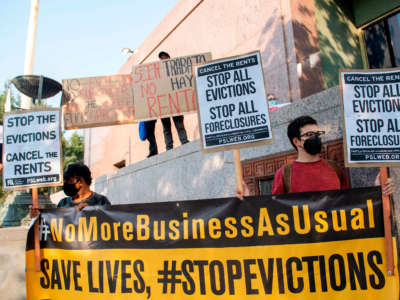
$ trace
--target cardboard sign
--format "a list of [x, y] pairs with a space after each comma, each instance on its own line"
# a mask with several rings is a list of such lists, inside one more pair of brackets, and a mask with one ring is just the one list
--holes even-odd
[[134, 104], [132, 88], [132, 79], [130, 75], [112, 75], [114, 76], [90, 77], [86, 78], [68, 79], [62, 81], [63, 89], [62, 103], [65, 129], [86, 128], [131, 123], [134, 123]]
[[[265, 299], [283, 300], [294, 299], [327, 299], [332, 300], [355, 299], [399, 299], [399, 276], [397, 267], [393, 276], [388, 276], [385, 270], [386, 264], [382, 207], [379, 187], [368, 188], [251, 197], [246, 201], [241, 201], [236, 198], [212, 199], [173, 202], [104, 206], [89, 206], [80, 211], [75, 208], [51, 209], [42, 210], [39, 221], [40, 235], [40, 272], [35, 271], [34, 238], [33, 227], [28, 234], [26, 252], [26, 273], [27, 299], [103, 299], [222, 300]], [[397, 265], [397, 250], [395, 246], [395, 264]]]
[[4, 114], [4, 135], [3, 158], [4, 167], [3, 172], [3, 187], [6, 189], [24, 189], [32, 187], [41, 187], [58, 185], [62, 185], [61, 148], [61, 138], [60, 109], [55, 109], [45, 108], [47, 109], [23, 111]]
[[192, 71], [192, 66], [204, 63], [211, 60], [211, 53], [203, 53], [154, 62], [146, 64], [134, 66], [132, 70], [133, 87], [135, 102], [135, 117], [137, 121], [148, 120], [190, 113], [196, 111], [196, 96], [193, 85], [194, 83]]
[[272, 137], [267, 100], [264, 85], [264, 79], [261, 59], [259, 51], [248, 54], [211, 62], [201, 66], [195, 67], [195, 73], [196, 89], [199, 109], [198, 110], [203, 152], [216, 151], [260, 145], [272, 142]]
[[342, 114], [344, 123], [344, 138], [345, 162], [346, 166], [363, 167], [371, 167], [400, 166], [400, 68], [394, 69], [364, 70], [341, 70], [340, 74]]

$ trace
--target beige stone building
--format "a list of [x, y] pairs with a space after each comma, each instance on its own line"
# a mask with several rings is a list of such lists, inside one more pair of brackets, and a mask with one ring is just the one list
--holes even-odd
[[[302, 114], [312, 114], [328, 131], [324, 156], [342, 163], [343, 157], [340, 111], [338, 107], [338, 68], [376, 68], [400, 66], [399, 14], [400, 0], [378, 2], [371, 0], [362, 1], [310, 0], [181, 0], [142, 43], [118, 72], [122, 74], [129, 74], [134, 65], [158, 60], [158, 51], [168, 51], [172, 57], [207, 52], [211, 52], [214, 60], [257, 50], [261, 51], [267, 93], [275, 95], [279, 103], [290, 103], [290, 105], [272, 113], [275, 142], [273, 146], [242, 150], [242, 161], [245, 180], [252, 194], [268, 193], [274, 173], [283, 164], [293, 159], [294, 153], [286, 139], [285, 128], [290, 120]], [[185, 124], [191, 143], [181, 146], [173, 125], [174, 150], [170, 154], [162, 153], [147, 160], [148, 142], [139, 141], [137, 124], [94, 128], [85, 130], [85, 161], [90, 167], [95, 177], [103, 176], [97, 182], [99, 190], [107, 193], [121, 185], [116, 179], [125, 180], [123, 186], [137, 191], [145, 187], [134, 177], [144, 170], [150, 172], [145, 182], [153, 182], [157, 192], [165, 191], [164, 183], [172, 179], [163, 177], [166, 173], [157, 174], [173, 161], [178, 169], [181, 154], [185, 156], [195, 152], [202, 161], [214, 156], [201, 156], [197, 114], [185, 115]], [[156, 123], [156, 135], [159, 152], [165, 152], [161, 121]], [[351, 173], [353, 187], [371, 179], [356, 175], [357, 170], [346, 170]], [[171, 188], [178, 199], [191, 199], [190, 195], [179, 189], [171, 181]], [[229, 187], [229, 191], [199, 194], [198, 197], [231, 195], [233, 190]], [[172, 194], [166, 191], [165, 198], [157, 194], [153, 201], [173, 200]], [[120, 203], [131, 202], [128, 196], [118, 199]], [[176, 178], [184, 177], [183, 171], [177, 171]], [[187, 176], [197, 176], [191, 171], [185, 170]], [[222, 159], [225, 167], [229, 165], [229, 160]], [[224, 185], [232, 185], [227, 178]], [[188, 186], [193, 189], [202, 187]]]

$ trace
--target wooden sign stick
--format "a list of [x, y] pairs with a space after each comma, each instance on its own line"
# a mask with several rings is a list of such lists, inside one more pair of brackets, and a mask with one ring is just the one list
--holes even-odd
[[240, 158], [240, 149], [235, 149], [233, 150], [234, 154], [234, 161], [235, 169], [236, 183], [237, 187], [243, 196], [244, 193], [243, 182], [243, 175], [241, 163]]
[[[39, 219], [37, 219], [34, 224], [34, 239], [35, 251], [34, 249], [35, 255], [35, 261], [36, 271], [40, 273], [40, 249], [39, 230]], [[38, 203], [38, 189], [36, 188], [32, 188], [32, 207], [33, 209], [37, 209], [39, 208]]]
[[388, 177], [388, 171], [386, 167], [380, 167], [380, 179], [382, 190], [383, 219], [384, 221], [385, 241], [386, 259], [387, 267], [387, 276], [394, 276], [394, 266], [393, 245], [392, 231], [391, 222], [391, 208], [390, 199], [388, 195], [384, 195], [383, 191], [384, 185]]

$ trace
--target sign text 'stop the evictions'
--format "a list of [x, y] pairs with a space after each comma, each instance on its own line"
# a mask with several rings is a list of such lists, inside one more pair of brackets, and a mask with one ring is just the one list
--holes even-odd
[[272, 136], [268, 111], [268, 107], [264, 85], [263, 71], [259, 51], [245, 55], [214, 61], [204, 65], [196, 67], [196, 87], [201, 127], [202, 144], [204, 152], [213, 151], [219, 151], [242, 147], [254, 146], [267, 143], [272, 141]]
[[130, 123], [134, 123], [134, 110], [132, 86], [132, 79], [130, 75], [112, 75], [114, 76], [91, 77], [85, 78], [67, 79], [62, 81], [63, 87], [63, 94], [62, 101], [64, 117], [64, 124], [66, 129], [86, 128]]
[[3, 186], [7, 189], [19, 189], [33, 187], [60, 185], [62, 182], [60, 130], [60, 109], [46, 109], [44, 110], [38, 110], [26, 111], [15, 113], [6, 113], [4, 116], [4, 138], [3, 159], [4, 163], [3, 178]]
[[342, 102], [345, 130], [345, 137], [346, 165], [353, 166], [375, 166], [379, 167], [386, 166], [400, 165], [400, 69], [386, 69], [384, 70], [344, 70], [341, 72]]
[[141, 65], [134, 66], [132, 70], [133, 86], [135, 105], [135, 116], [136, 120], [145, 120], [161, 118], [170, 116], [179, 115], [196, 111], [196, 95], [194, 91], [193, 82], [192, 66], [201, 64], [211, 60], [211, 53], [206, 53], [202, 54], [198, 54], [158, 61]]

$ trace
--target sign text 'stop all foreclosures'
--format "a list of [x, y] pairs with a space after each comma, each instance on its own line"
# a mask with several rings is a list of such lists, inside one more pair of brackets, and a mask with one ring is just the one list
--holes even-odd
[[206, 53], [202, 54], [198, 54], [158, 61], [146, 64], [134, 66], [132, 72], [135, 110], [135, 120], [147, 120], [183, 114], [196, 111], [196, 94], [194, 90], [194, 83], [192, 71], [192, 66], [202, 64], [211, 60], [211, 53]]

